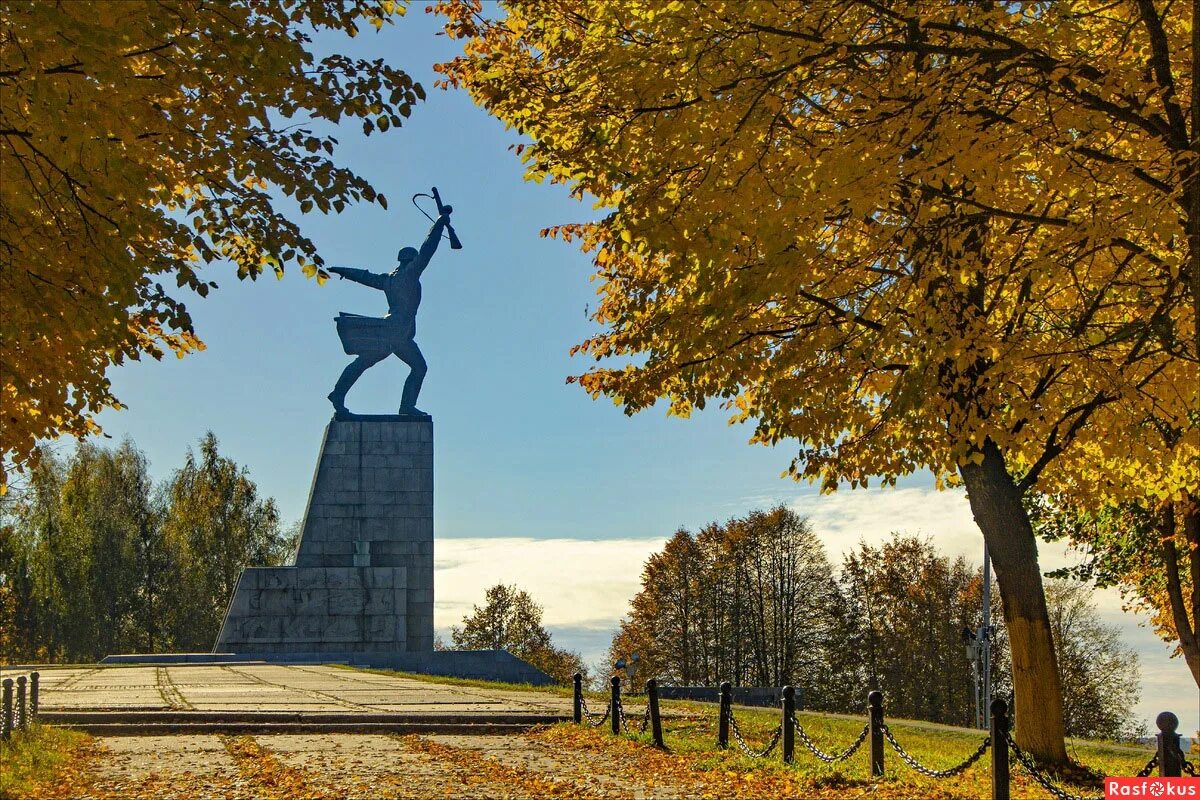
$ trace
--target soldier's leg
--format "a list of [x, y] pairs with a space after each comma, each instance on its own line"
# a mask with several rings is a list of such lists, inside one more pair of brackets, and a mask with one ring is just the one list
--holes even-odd
[[346, 412], [345, 401], [346, 394], [359, 377], [371, 366], [386, 358], [387, 353], [375, 354], [360, 354], [354, 361], [347, 365], [338, 379], [333, 390], [328, 397], [337, 412]]
[[414, 340], [408, 340], [394, 349], [394, 354], [410, 367], [410, 373], [405, 382], [403, 390], [400, 410], [401, 414], [425, 415], [415, 405], [425, 376], [427, 372], [427, 365], [422, 353]]

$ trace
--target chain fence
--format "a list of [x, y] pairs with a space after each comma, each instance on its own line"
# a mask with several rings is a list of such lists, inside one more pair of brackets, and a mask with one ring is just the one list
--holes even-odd
[[[1105, 800], [1105, 795], [1090, 796], [1086, 795], [1075, 795], [1055, 784], [1039, 769], [1035, 761], [1020, 748], [1010, 734], [1006, 731], [1004, 735], [1007, 745], [1024, 771], [1045, 790], [1059, 800]], [[1152, 761], [1157, 763], [1157, 755]]]
[[[1006, 732], [1005, 737], [1007, 744], [1023, 771], [1057, 800], [1104, 800], [1104, 795], [1091, 796], [1074, 794], [1053, 783], [1049, 777], [1038, 766], [1035, 760], [1020, 748], [1010, 734]], [[1150, 777], [1159, 765], [1160, 757], [1157, 752], [1134, 777], [1143, 778]], [[1195, 778], [1195, 766], [1185, 759], [1180, 759], [1181, 772]]]
[[[621, 728], [627, 735], [632, 733], [624, 708], [623, 703], [618, 696], [617, 703], [617, 707]], [[636, 733], [645, 733], [648, 729], [651, 723], [651, 708], [648, 702], [641, 719], [636, 728]]]
[[835, 755], [824, 752], [815, 744], [797, 718], [793, 715], [792, 723], [801, 742], [815, 757], [825, 763], [831, 764], [846, 760], [858, 750], [866, 740], [869, 734], [870, 728], [869, 724], [865, 725], [855, 741], [840, 753]]
[[580, 704], [583, 716], [586, 721], [585, 724], [594, 727], [598, 727], [604, 724], [608, 719], [612, 709], [607, 704], [602, 715], [593, 714], [587, 706], [586, 700], [581, 694], [580, 699]]
[[645, 707], [639, 730], [640, 733], [645, 733], [651, 725], [651, 707], [648, 702]]
[[937, 778], [946, 778], [955, 776], [960, 774], [969, 768], [983, 756], [991, 745], [991, 736], [985, 737], [977, 749], [959, 764], [945, 769], [934, 769], [922, 764], [902, 747], [896, 739], [887, 725], [883, 725], [882, 730], [884, 737], [903, 762], [915, 771], [928, 777]]
[[39, 684], [40, 674], [35, 671], [26, 676], [22, 674], [15, 679], [5, 677], [0, 684], [0, 739], [6, 740], [10, 739], [14, 731], [25, 731], [37, 720], [39, 709]]
[[[871, 773], [876, 779], [884, 775], [884, 740], [903, 763], [919, 774], [934, 779], [947, 779], [963, 774], [991, 751], [992, 791], [994, 800], [1009, 800], [1010, 755], [1024, 773], [1056, 800], [1104, 800], [1102, 795], [1071, 794], [1040, 768], [1034, 758], [1020, 748], [1011, 734], [1011, 719], [1006, 701], [999, 699], [992, 702], [992, 730], [969, 755], [953, 766], [937, 769], [924, 764], [903, 747], [883, 718], [883, 694], [873, 690], [868, 699], [868, 721], [850, 744], [839, 752], [827, 752], [820, 747], [801, 723], [795, 711], [792, 688], [784, 687], [781, 718], [764, 745], [755, 747], [746, 740], [730, 701], [730, 684], [721, 685], [718, 745], [727, 748], [731, 741], [744, 756], [757, 759], [767, 758], [779, 747], [785, 764], [793, 762], [796, 740], [821, 762], [832, 764], [848, 761], [869, 742]], [[619, 680], [614, 677], [611, 699], [603, 715], [594, 714], [588, 708], [578, 681], [576, 685], [577, 719], [595, 728], [617, 716], [612, 726], [614, 733], [639, 734], [653, 728], [655, 745], [665, 749], [658, 707], [657, 683], [653, 679], [647, 683], [647, 703], [639, 721], [632, 721], [626, 713], [621, 697]], [[1160, 749], [1134, 777], [1146, 778], [1156, 773], [1168, 777], [1183, 774], [1195, 777], [1197, 767], [1178, 751], [1177, 718], [1165, 711], [1160, 717]]]
[[783, 730], [782, 724], [776, 727], [765, 747], [758, 749], [751, 747], [744, 737], [731, 708], [727, 713], [727, 717], [734, 740], [741, 752], [745, 755], [752, 758], [764, 758], [770, 755], [779, 743]]

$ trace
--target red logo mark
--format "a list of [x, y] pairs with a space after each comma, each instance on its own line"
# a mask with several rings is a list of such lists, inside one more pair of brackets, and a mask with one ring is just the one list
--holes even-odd
[[1190, 798], [1194, 800], [1200, 800], [1200, 778], [1182, 777], [1114, 777], [1105, 779], [1105, 800], [1123, 800], [1127, 798], [1155, 800], [1174, 800], [1178, 798]]

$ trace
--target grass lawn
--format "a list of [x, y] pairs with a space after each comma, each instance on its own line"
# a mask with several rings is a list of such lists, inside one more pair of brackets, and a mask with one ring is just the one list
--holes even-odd
[[[545, 693], [570, 698], [574, 689], [569, 686], [537, 686], [530, 684], [518, 684], [475, 679], [448, 677], [417, 673], [412, 673], [393, 670], [351, 666], [343, 664], [328, 664], [328, 666], [350, 670], [405, 678], [429, 683], [509, 691], [528, 691]], [[587, 692], [589, 698], [593, 695], [601, 697], [601, 693]]]
[[18, 798], [34, 795], [41, 786], [60, 780], [63, 773], [71, 768], [75, 760], [76, 752], [91, 739], [84, 734], [34, 723], [27, 731], [14, 731], [9, 742], [0, 741], [0, 798]]

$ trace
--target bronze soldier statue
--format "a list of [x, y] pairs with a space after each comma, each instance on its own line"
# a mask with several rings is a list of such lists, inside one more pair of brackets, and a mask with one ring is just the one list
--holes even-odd
[[436, 250], [444, 231], [448, 231], [452, 249], [462, 248], [449, 221], [453, 208], [442, 204], [435, 188], [433, 194], [438, 206], [439, 215], [420, 249], [405, 246], [397, 254], [398, 264], [394, 270], [385, 274], [350, 268], [331, 268], [330, 272], [355, 282], [383, 291], [388, 301], [388, 313], [383, 319], [343, 313], [336, 320], [345, 353], [358, 356], [343, 371], [328, 398], [334, 406], [336, 418], [353, 418], [345, 405], [346, 395], [358, 378], [369, 368], [390, 355], [395, 355], [411, 368], [404, 385], [399, 415], [426, 417], [430, 416], [416, 408], [416, 403], [428, 366], [415, 340], [417, 311], [421, 302], [422, 290], [420, 278]]

